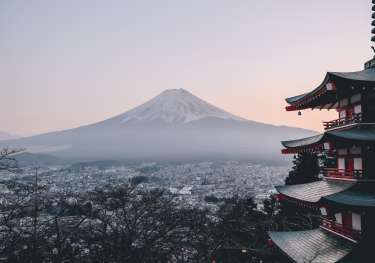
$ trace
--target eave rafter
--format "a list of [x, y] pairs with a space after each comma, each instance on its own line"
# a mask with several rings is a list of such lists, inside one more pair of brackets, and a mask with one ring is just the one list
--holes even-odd
[[[310, 108], [315, 109], [315, 108], [322, 109], [326, 107], [322, 105], [332, 104], [333, 102], [338, 100], [337, 96], [333, 96], [330, 94], [345, 94], [349, 96], [359, 92], [373, 92], [375, 85], [375, 66], [361, 71], [355, 72], [328, 72], [323, 81], [316, 89], [308, 93], [286, 99], [287, 103], [290, 105], [286, 107], [286, 111], [291, 111], [302, 110]], [[335, 104], [328, 109], [337, 107]]]

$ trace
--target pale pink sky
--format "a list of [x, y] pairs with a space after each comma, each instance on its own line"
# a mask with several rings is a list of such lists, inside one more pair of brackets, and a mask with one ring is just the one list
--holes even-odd
[[142, 103], [166, 89], [183, 88], [209, 102], [230, 112], [252, 120], [321, 130], [321, 120], [327, 120], [337, 117], [333, 112], [308, 111], [301, 117], [284, 111], [286, 97], [300, 94], [313, 89], [323, 80], [326, 71], [352, 71], [362, 69], [364, 62], [372, 56], [370, 48], [370, 30], [371, 0], [346, 1], [336, 0], [325, 1], [275, 0], [202, 0], [180, 1], [171, 0], [83, 1], [14, 0], [0, 2], [0, 130], [22, 135], [28, 135], [70, 128], [99, 121], [126, 111]]

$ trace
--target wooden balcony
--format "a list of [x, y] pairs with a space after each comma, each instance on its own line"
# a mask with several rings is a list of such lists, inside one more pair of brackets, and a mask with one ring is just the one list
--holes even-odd
[[321, 227], [327, 230], [329, 230], [340, 235], [350, 239], [356, 241], [360, 240], [362, 233], [361, 231], [355, 230], [351, 228], [342, 227], [344, 226], [335, 222], [335, 221], [324, 218], [321, 223]]
[[334, 128], [351, 124], [358, 123], [362, 122], [362, 113], [358, 113], [354, 114], [350, 117], [341, 118], [334, 120], [326, 122], [323, 122], [325, 130], [331, 129]]
[[347, 180], [357, 180], [362, 178], [363, 174], [363, 170], [350, 170], [334, 168], [324, 168], [322, 171], [323, 175], [328, 178], [340, 179]]

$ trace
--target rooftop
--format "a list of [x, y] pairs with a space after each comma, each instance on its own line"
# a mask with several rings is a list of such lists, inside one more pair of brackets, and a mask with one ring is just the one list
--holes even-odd
[[333, 195], [344, 191], [349, 189], [354, 186], [354, 183], [348, 182], [340, 182], [326, 181], [322, 180], [317, 182], [310, 183], [297, 185], [290, 185], [280, 186], [276, 187], [279, 193], [287, 197], [306, 202], [311, 203], [316, 203], [320, 201], [322, 197]]
[[[340, 98], [338, 97], [347, 97], [363, 91], [368, 91], [375, 92], [375, 67], [374, 69], [375, 62], [371, 59], [368, 66], [366, 62], [366, 69], [354, 72], [328, 72], [325, 77], [322, 83], [316, 88], [313, 91], [296, 96], [291, 97], [286, 99], [286, 102], [290, 105], [286, 108], [288, 111], [308, 109], [309, 108], [324, 108], [328, 109], [337, 107], [336, 103]], [[372, 62], [374, 65], [369, 67]]]
[[269, 236], [278, 247], [293, 260], [298, 263], [304, 263], [308, 262], [315, 263], [334, 263], [339, 261], [350, 254], [350, 253], [354, 247], [354, 243], [345, 240], [320, 229], [314, 229], [316, 230], [292, 232], [269, 232]]
[[375, 192], [372, 187], [367, 187], [367, 189], [360, 185], [347, 190], [331, 195], [323, 197], [322, 201], [341, 205], [349, 207], [354, 207], [367, 208], [371, 209], [375, 208]]
[[354, 124], [344, 129], [337, 129], [326, 131], [325, 133], [310, 137], [295, 140], [285, 141], [281, 142], [284, 147], [288, 149], [308, 148], [328, 141], [330, 142], [351, 143], [362, 144], [375, 143], [375, 124]]

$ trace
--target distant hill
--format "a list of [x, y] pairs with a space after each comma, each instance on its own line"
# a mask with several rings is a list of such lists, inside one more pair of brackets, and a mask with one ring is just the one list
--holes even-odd
[[8, 133], [4, 131], [0, 131], [0, 140], [10, 140], [20, 138], [20, 136], [15, 135]]
[[314, 131], [284, 126], [278, 126], [251, 121], [231, 114], [202, 100], [185, 90], [167, 90], [145, 103], [129, 111], [98, 123], [73, 129], [34, 136], [4, 142], [3, 144], [18, 147], [25, 147], [32, 152], [43, 152], [65, 160], [84, 161], [107, 160], [146, 160], [165, 161], [215, 159], [241, 159], [263, 161], [281, 161], [280, 150], [280, 141], [288, 139], [314, 135]]

